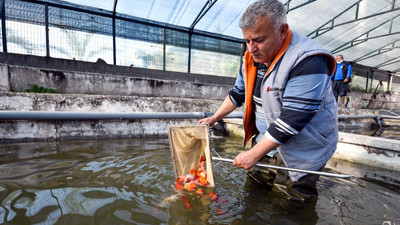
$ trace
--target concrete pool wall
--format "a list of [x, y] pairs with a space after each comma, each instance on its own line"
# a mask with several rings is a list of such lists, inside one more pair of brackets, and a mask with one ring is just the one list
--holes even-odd
[[[193, 99], [187, 98], [122, 96], [56, 94], [20, 93], [12, 93], [0, 92], [0, 112], [62, 112], [66, 113], [70, 112], [79, 113], [95, 112], [102, 113], [133, 113], [138, 112], [142, 113], [167, 112], [177, 113], [188, 112], [189, 109], [194, 112], [212, 112], [216, 110], [222, 102], [220, 100], [206, 99]], [[167, 136], [168, 126], [182, 124], [195, 124], [198, 119], [137, 119], [135, 120], [123, 119], [106, 120], [94, 119], [88, 120], [0, 120], [0, 143], [76, 139], [117, 138], [146, 137], [144, 136]]]
[[[146, 69], [131, 67], [117, 66], [101, 63], [96, 63], [8, 53], [0, 53], [0, 111], [71, 112], [149, 112], [212, 112], [217, 109], [235, 82], [235, 78]], [[197, 120], [111, 120], [101, 121], [97, 120], [79, 121], [22, 121], [18, 120], [8, 121], [0, 121], [0, 142], [9, 142], [51, 140], [104, 138], [124, 138], [138, 136], [167, 135], [167, 125], [173, 125], [187, 123], [196, 123]], [[53, 94], [29, 93], [23, 92], [31, 86], [28, 85], [35, 85], [49, 89], [55, 89], [59, 93]]]
[[[62, 94], [80, 94], [103, 95], [153, 97], [177, 97], [181, 98], [224, 99], [234, 83], [236, 78], [230, 77], [223, 77], [155, 70], [107, 65], [69, 60], [59, 60], [55, 59], [47, 60], [37, 57], [30, 56], [26, 59], [20, 55], [11, 54], [5, 62], [2, 62], [3, 53], [0, 53], [0, 91], [7, 92], [23, 92], [30, 88], [30, 85], [35, 85], [48, 89], [53, 89]], [[71, 63], [70, 68], [66, 68], [65, 62]], [[26, 65], [20, 65], [15, 62], [26, 62]], [[29, 59], [35, 59], [34, 62], [29, 63]], [[8, 60], [15, 63], [11, 64]]]
[[[343, 160], [356, 163], [383, 168], [391, 170], [400, 171], [400, 140], [395, 140], [379, 137], [355, 134], [343, 132], [339, 132], [339, 141], [337, 147], [337, 149], [332, 158], [334, 159]], [[224, 119], [224, 125], [226, 130], [232, 135], [240, 137], [243, 135], [243, 127], [241, 119]]]

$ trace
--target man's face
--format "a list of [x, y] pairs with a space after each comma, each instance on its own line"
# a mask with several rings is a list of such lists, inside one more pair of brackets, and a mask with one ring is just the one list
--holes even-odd
[[277, 54], [282, 46], [284, 40], [288, 31], [288, 27], [287, 24], [284, 25], [276, 32], [268, 16], [266, 15], [261, 17], [256, 20], [253, 27], [246, 29], [242, 30], [244, 38], [246, 42], [247, 47], [253, 58], [255, 62], [260, 63], [264, 63], [270, 65], [273, 59]]
[[343, 57], [340, 56], [336, 56], [336, 62], [339, 64], [343, 62]]

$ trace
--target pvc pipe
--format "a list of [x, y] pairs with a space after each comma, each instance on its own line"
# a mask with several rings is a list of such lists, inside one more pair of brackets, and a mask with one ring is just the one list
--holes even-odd
[[[324, 172], [307, 170], [299, 169], [284, 167], [277, 166], [264, 164], [260, 163], [256, 163], [255, 167], [256, 166], [259, 167], [277, 169], [284, 170], [288, 171], [306, 173], [311, 174], [315, 174], [323, 176], [339, 178], [345, 179], [349, 179], [354, 180], [356, 177], [353, 175], [339, 174]], [[212, 161], [213, 160], [228, 162], [233, 162], [233, 159], [229, 159], [217, 157], [212, 157]]]
[[[209, 117], [215, 113], [209, 112], [125, 112], [121, 113], [99, 112], [84, 112], [44, 111], [0, 111], [0, 120], [105, 120], [126, 119], [130, 120], [139, 119], [199, 119]], [[400, 119], [400, 116], [376, 115], [339, 115], [338, 120], [371, 118], [378, 119]], [[243, 118], [243, 113], [231, 113], [224, 118]]]
[[130, 120], [139, 119], [196, 119], [203, 118], [207, 117], [207, 114], [203, 112], [191, 112], [187, 113], [183, 112], [152, 112], [148, 113], [140, 112], [134, 112], [130, 113], [126, 112], [122, 113], [91, 112], [56, 112], [34, 111], [0, 111], [0, 120], [105, 120], [126, 119]]
[[367, 118], [380, 119], [400, 119], [400, 116], [396, 116], [382, 115], [338, 115], [338, 119], [340, 120], [353, 119], [363, 119]]

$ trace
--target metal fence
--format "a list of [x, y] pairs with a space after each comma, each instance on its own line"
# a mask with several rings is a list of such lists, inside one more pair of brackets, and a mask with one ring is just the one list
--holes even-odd
[[236, 77], [240, 64], [242, 40], [199, 31], [190, 32], [188, 28], [179, 27], [141, 19], [125, 15], [115, 15], [110, 12], [88, 7], [81, 6], [66, 2], [22, 0], [1, 0], [1, 50], [6, 52], [94, 62], [101, 59], [110, 64], [180, 72], [184, 72], [222, 76]]
[[[245, 48], [243, 40], [225, 36], [198, 31], [191, 31], [187, 28], [146, 20], [126, 15], [116, 15], [111, 12], [60, 1], [48, 0], [44, 1], [30, 0], [0, 0], [1, 33], [2, 41], [0, 42], [2, 51], [6, 52], [94, 62], [101, 59], [110, 64], [161, 70], [232, 77], [236, 77], [240, 66], [242, 45]], [[371, 72], [371, 68], [363, 69], [355, 72], [356, 79], [352, 86], [358, 86], [366, 92], [373, 90], [377, 82], [383, 81], [387, 90], [400, 92], [400, 76], [384, 72]]]

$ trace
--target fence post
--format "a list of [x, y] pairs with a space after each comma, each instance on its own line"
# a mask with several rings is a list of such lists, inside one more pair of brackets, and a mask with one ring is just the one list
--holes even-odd
[[166, 30], [167, 29], [163, 28], [163, 71], [167, 70], [166, 69]]
[[46, 57], [50, 57], [50, 53], [49, 38], [49, 19], [48, 12], [49, 12], [48, 8], [48, 4], [45, 4], [45, 31], [46, 47]]
[[115, 66], [117, 62], [115, 61], [117, 60], [116, 57], [116, 19], [115, 10], [113, 11], [112, 22], [112, 27], [113, 43], [113, 63]]
[[192, 72], [191, 71], [191, 56], [192, 40], [192, 31], [189, 31], [189, 41], [188, 52], [189, 50], [188, 54], [189, 52], [188, 57], [188, 73]]
[[1, 0], [1, 10], [0, 14], [2, 23], [2, 36], [3, 52], [6, 53], [7, 51], [7, 47], [6, 30], [6, 24], [5, 19], [6, 21], [5, 10], [5, 1], [7, 0]]

